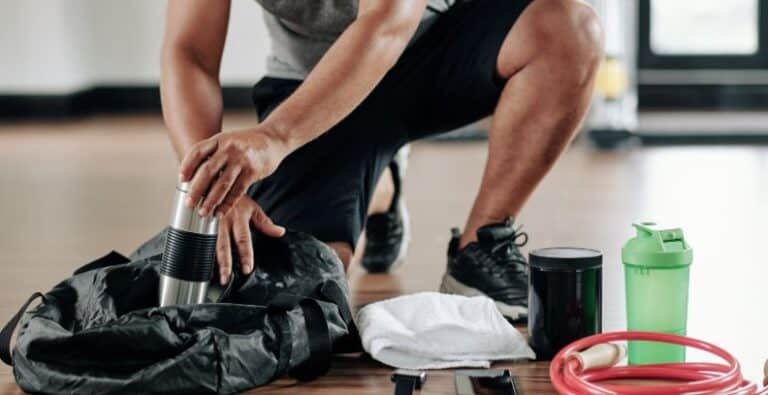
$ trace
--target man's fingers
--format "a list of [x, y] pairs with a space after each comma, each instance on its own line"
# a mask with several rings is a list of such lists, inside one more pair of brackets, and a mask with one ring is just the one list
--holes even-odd
[[180, 173], [183, 181], [188, 181], [192, 178], [201, 162], [215, 151], [217, 144], [217, 139], [206, 139], [194, 145], [190, 151], [184, 157], [180, 166]]
[[220, 212], [223, 214], [227, 214], [228, 212], [234, 205], [240, 197], [244, 196], [250, 184], [248, 177], [246, 177], [244, 172], [241, 172], [229, 190], [226, 196], [223, 200], [219, 205], [216, 212]]
[[235, 243], [237, 247], [240, 259], [241, 270], [245, 274], [250, 273], [253, 267], [253, 247], [248, 218], [235, 218], [235, 221], [233, 225], [233, 234]]
[[224, 199], [231, 190], [236, 181], [241, 170], [237, 165], [233, 167], [225, 167], [224, 169], [215, 180], [213, 185], [205, 198], [200, 210], [202, 216], [206, 216], [214, 210]]
[[232, 262], [230, 237], [229, 224], [221, 218], [219, 225], [216, 248], [217, 258], [219, 269], [220, 282], [222, 286], [226, 285], [231, 273]]
[[[227, 164], [227, 156], [222, 153], [216, 153], [199, 166], [189, 186], [188, 195], [186, 203], [190, 208], [195, 206], [200, 200], [203, 194], [207, 192], [212, 184], [218, 176], [219, 171]], [[203, 214], [201, 209], [201, 215], [204, 216], [208, 214]]]
[[276, 225], [272, 221], [263, 211], [260, 207], [256, 207], [252, 215], [251, 221], [257, 229], [266, 235], [272, 237], [282, 237], [286, 231], [284, 227]]

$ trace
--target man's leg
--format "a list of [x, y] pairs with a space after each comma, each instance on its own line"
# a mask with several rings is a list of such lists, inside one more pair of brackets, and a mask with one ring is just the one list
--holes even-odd
[[[491, 89], [482, 68], [474, 69], [462, 51], [472, 51], [471, 47], [458, 45], [449, 54], [468, 65], [464, 75], [448, 75], [453, 84], [462, 84], [468, 79], [480, 87], [474, 90], [472, 86], [464, 87], [464, 92], [476, 92], [477, 100], [464, 101], [470, 109], [474, 102], [494, 109], [493, 120], [489, 134], [489, 152], [480, 188], [463, 233], [455, 228], [449, 245], [447, 267], [440, 286], [440, 291], [470, 296], [485, 295], [492, 298], [503, 315], [514, 322], [527, 319], [528, 293], [528, 263], [519, 248], [527, 241], [527, 235], [517, 230], [508, 218], [516, 215], [541, 180], [551, 168], [577, 130], [589, 104], [594, 73], [601, 56], [601, 33], [595, 14], [589, 6], [576, 0], [537, 0], [531, 1], [475, 0], [476, 8], [466, 8], [464, 33], [478, 49], [474, 55], [490, 73], [495, 71], [495, 83]], [[493, 98], [484, 93], [494, 92]], [[442, 105], [451, 106], [450, 100]]]
[[390, 207], [395, 190], [391, 173], [389, 169], [386, 169], [379, 178], [378, 182], [377, 182], [371, 202], [368, 209], [368, 215], [380, 214], [388, 211]]
[[410, 224], [407, 211], [403, 197], [403, 179], [407, 165], [407, 157], [410, 147], [406, 145], [399, 150], [377, 182], [368, 211], [365, 227], [365, 243], [359, 243], [357, 259], [365, 270], [371, 273], [380, 273], [392, 271], [404, 262], [410, 240]]
[[504, 221], [507, 217], [516, 215], [541, 180], [549, 171], [577, 130], [584, 117], [590, 101], [594, 76], [601, 54], [601, 32], [594, 10], [578, 0], [535, 0], [528, 6], [505, 38], [497, 60], [497, 73], [506, 83], [496, 107], [489, 135], [489, 152], [480, 188], [459, 243], [461, 247], [477, 239], [476, 230], [485, 225]]
[[[373, 215], [386, 213], [390, 208], [394, 194], [395, 189], [391, 173], [389, 169], [385, 169], [377, 182], [368, 210], [367, 214], [369, 218]], [[357, 244], [353, 258], [350, 260], [360, 261], [365, 253], [365, 248], [364, 239], [360, 239]]]

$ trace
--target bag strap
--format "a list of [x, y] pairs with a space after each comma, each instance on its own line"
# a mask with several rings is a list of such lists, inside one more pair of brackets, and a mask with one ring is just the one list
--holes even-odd
[[306, 361], [289, 372], [290, 375], [302, 381], [308, 381], [325, 374], [329, 371], [331, 363], [331, 355], [332, 349], [328, 324], [322, 308], [317, 300], [310, 298], [305, 298], [299, 304], [303, 314], [308, 336], [310, 354]]
[[[288, 310], [297, 306], [301, 308], [308, 337], [309, 353], [308, 359], [300, 365], [290, 370], [288, 374], [302, 381], [308, 381], [324, 374], [330, 369], [332, 347], [328, 323], [322, 308], [318, 301], [312, 298], [286, 293], [280, 293], [273, 298], [268, 307], [275, 317], [286, 314]], [[287, 364], [278, 361], [278, 368], [276, 372], [276, 376], [281, 374]], [[290, 358], [291, 348], [281, 349], [280, 355], [284, 357], [286, 350]], [[279, 320], [279, 327], [285, 328], [288, 320]], [[282, 338], [280, 343], [291, 342], [291, 338]]]
[[12, 355], [12, 351], [10, 346], [12, 335], [20, 320], [30, 304], [39, 297], [44, 299], [44, 295], [40, 292], [36, 292], [29, 297], [27, 301], [23, 304], [19, 310], [6, 324], [0, 332], [0, 360], [9, 366], [13, 366]]
[[361, 341], [358, 329], [355, 323], [344, 292], [336, 282], [328, 281], [320, 286], [319, 291], [322, 296], [328, 301], [333, 303], [337, 306], [342, 317], [348, 329], [348, 334], [337, 340], [333, 347], [334, 353], [352, 353], [364, 351]]
[[77, 275], [88, 271], [102, 268], [119, 264], [122, 264], [130, 262], [128, 258], [117, 252], [113, 250], [107, 254], [91, 262], [84, 265], [76, 270], [72, 275]]
[[279, 347], [277, 351], [277, 366], [273, 375], [272, 380], [277, 379], [285, 374], [293, 351], [293, 345], [291, 339], [291, 327], [286, 312], [296, 306], [301, 298], [297, 295], [285, 293], [279, 293], [271, 300], [267, 306], [269, 314], [269, 318], [275, 326], [275, 333]]
[[[325, 301], [332, 303], [337, 307], [342, 319], [347, 325], [349, 333], [336, 343], [332, 344], [327, 320], [320, 304], [317, 299], [286, 293], [276, 294], [269, 305], [269, 310], [275, 313], [276, 322], [279, 333], [285, 331], [287, 322], [282, 315], [288, 310], [298, 305], [302, 310], [309, 343], [309, 357], [305, 362], [288, 372], [291, 376], [303, 381], [308, 381], [327, 373], [330, 368], [332, 353], [336, 348], [338, 352], [357, 352], [362, 350], [359, 334], [355, 324], [344, 292], [339, 285], [331, 281], [326, 281], [318, 286], [315, 292]], [[289, 339], [284, 339], [280, 343], [290, 343], [287, 345], [283, 344], [280, 351], [281, 356], [290, 355], [292, 345]], [[282, 374], [286, 364], [278, 359], [278, 368], [275, 376]]]

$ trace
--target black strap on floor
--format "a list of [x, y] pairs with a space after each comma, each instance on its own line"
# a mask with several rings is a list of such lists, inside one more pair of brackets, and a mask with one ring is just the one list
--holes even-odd
[[414, 377], [414, 378], [401, 377], [396, 378], [395, 385], [394, 395], [412, 395], [417, 386], [418, 379]]
[[43, 294], [39, 292], [36, 292], [24, 303], [16, 314], [6, 324], [0, 332], [0, 360], [9, 366], [13, 366], [11, 347], [11, 339], [15, 329], [23, 315], [26, 311], [29, 305], [38, 297], [43, 298]]
[[91, 262], [84, 265], [76, 270], [72, 275], [77, 275], [85, 272], [110, 266], [127, 263], [131, 260], [116, 251], [112, 251], [107, 254]]

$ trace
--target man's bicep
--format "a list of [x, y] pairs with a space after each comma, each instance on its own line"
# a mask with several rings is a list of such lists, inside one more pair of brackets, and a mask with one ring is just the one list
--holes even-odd
[[174, 52], [179, 51], [188, 52], [194, 56], [194, 61], [210, 73], [218, 73], [225, 42], [230, 10], [230, 0], [169, 0], [166, 11], [165, 32], [163, 50], [164, 56], [170, 55]]

